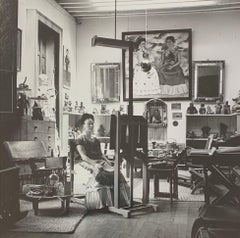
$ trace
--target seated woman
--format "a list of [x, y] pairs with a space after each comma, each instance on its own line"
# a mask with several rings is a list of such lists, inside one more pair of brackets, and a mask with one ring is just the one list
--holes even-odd
[[[82, 132], [80, 138], [76, 140], [76, 147], [77, 151], [81, 157], [80, 165], [86, 169], [90, 172], [90, 178], [87, 184], [87, 187], [85, 203], [88, 209], [99, 209], [110, 206], [113, 206], [113, 195], [114, 173], [114, 168], [104, 155], [102, 154], [99, 140], [93, 135], [94, 125], [94, 116], [91, 114], [84, 113], [78, 123], [81, 131]], [[120, 182], [120, 205], [124, 206], [129, 204], [129, 187], [126, 182], [122, 174], [121, 173]]]

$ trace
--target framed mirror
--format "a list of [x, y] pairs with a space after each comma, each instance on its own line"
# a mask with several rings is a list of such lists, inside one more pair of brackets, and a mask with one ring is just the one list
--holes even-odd
[[120, 63], [94, 63], [96, 64], [91, 64], [91, 89], [92, 93], [91, 95], [92, 99], [92, 103], [102, 103], [119, 102], [120, 100], [120, 68]]
[[222, 101], [223, 99], [223, 91], [224, 69], [224, 61], [194, 61], [193, 64], [193, 72], [194, 96], [194, 100], [197, 102], [214, 102], [218, 100]]

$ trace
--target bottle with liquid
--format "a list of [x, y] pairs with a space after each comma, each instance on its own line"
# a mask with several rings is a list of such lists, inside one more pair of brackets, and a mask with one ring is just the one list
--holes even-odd
[[68, 157], [66, 166], [65, 181], [65, 186], [64, 191], [65, 195], [70, 195], [71, 193], [71, 167], [70, 160]]

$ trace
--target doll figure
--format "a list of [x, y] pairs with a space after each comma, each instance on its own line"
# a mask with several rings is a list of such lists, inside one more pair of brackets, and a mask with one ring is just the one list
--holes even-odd
[[187, 114], [197, 114], [198, 112], [196, 108], [192, 102], [188, 105], [190, 106], [187, 108]]
[[215, 106], [215, 113], [217, 114], [221, 114], [222, 108], [222, 107], [221, 103], [218, 99], [216, 103], [217, 103]]
[[203, 138], [207, 138], [209, 135], [211, 128], [208, 126], [204, 126], [201, 128], [202, 132], [202, 136]]
[[80, 114], [84, 114], [86, 111], [86, 109], [84, 105], [83, 106], [83, 102], [80, 102], [79, 112]]
[[223, 108], [223, 113], [226, 114], [231, 114], [230, 104], [229, 106], [228, 101], [226, 101]]
[[79, 108], [78, 101], [75, 101], [75, 107], [74, 108], [75, 112], [79, 112]]
[[207, 108], [207, 114], [214, 114], [214, 113], [211, 107], [208, 105]]
[[200, 107], [199, 112], [201, 114], [206, 114], [206, 109], [204, 104], [202, 103]]
[[103, 137], [104, 137], [106, 133], [105, 134], [105, 129], [103, 125], [101, 124], [99, 127], [98, 132], [98, 136]]

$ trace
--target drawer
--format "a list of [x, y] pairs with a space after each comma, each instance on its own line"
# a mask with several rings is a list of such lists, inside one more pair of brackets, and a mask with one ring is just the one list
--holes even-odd
[[49, 123], [45, 121], [40, 121], [34, 120], [30, 121], [29, 119], [27, 126], [27, 133], [43, 132], [47, 132], [48, 131], [48, 127]]
[[49, 143], [52, 143], [53, 142], [54, 144], [55, 138], [53, 134], [41, 133], [28, 133], [27, 138], [27, 140], [43, 141], [45, 141]]
[[55, 122], [48, 122], [48, 124], [46, 125], [47, 129], [46, 127], [46, 132], [50, 133], [55, 134]]

